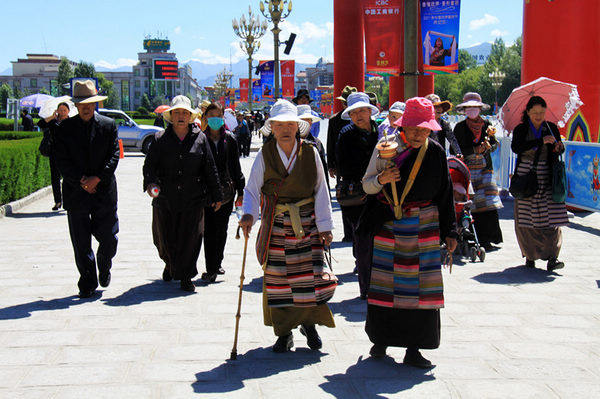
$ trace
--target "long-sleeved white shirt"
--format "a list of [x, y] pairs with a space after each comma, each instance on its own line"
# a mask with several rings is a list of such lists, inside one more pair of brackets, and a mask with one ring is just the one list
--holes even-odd
[[[314, 192], [315, 220], [317, 228], [319, 232], [324, 232], [333, 230], [332, 210], [328, 190], [325, 180], [325, 173], [317, 150], [313, 147], [317, 178]], [[258, 153], [251, 170], [244, 192], [244, 196], [242, 208], [244, 214], [249, 214], [253, 216], [253, 221], [255, 224], [259, 217], [261, 189], [264, 183], [264, 178], [265, 166], [261, 148]], [[286, 167], [291, 162], [288, 171], [291, 172], [295, 166], [297, 157], [293, 155], [296, 151], [298, 143], [296, 142], [292, 151], [291, 161], [286, 155], [279, 145], [276, 146], [279, 155], [283, 163]]]

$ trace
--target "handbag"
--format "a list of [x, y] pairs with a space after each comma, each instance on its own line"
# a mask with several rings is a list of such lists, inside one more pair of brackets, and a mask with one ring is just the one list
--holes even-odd
[[537, 174], [536, 170], [542, 146], [540, 146], [535, 153], [534, 162], [530, 170], [525, 175], [518, 175], [516, 172], [518, 168], [519, 164], [515, 167], [515, 171], [511, 179], [509, 187], [509, 191], [514, 199], [522, 199], [531, 197], [535, 195], [538, 189]]
[[364, 191], [361, 182], [357, 182], [352, 180], [346, 180], [340, 179], [335, 188], [336, 190], [336, 198], [340, 206], [345, 206], [349, 207], [362, 205], [366, 203], [367, 195]]
[[565, 164], [562, 158], [562, 153], [558, 160], [553, 164], [552, 169], [552, 199], [554, 202], [561, 203], [565, 202], [566, 196], [566, 188], [567, 184]]
[[45, 134], [42, 139], [39, 146], [39, 151], [42, 156], [49, 157], [51, 152], [51, 143], [50, 134]]

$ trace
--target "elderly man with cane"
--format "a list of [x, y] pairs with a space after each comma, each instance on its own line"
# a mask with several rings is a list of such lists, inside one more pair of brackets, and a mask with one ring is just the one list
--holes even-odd
[[243, 204], [244, 214], [239, 222], [244, 234], [247, 238], [253, 225], [258, 220], [260, 204], [261, 224], [257, 241], [257, 255], [264, 272], [263, 295], [264, 325], [273, 326], [277, 340], [273, 347], [273, 352], [288, 352], [293, 346], [292, 330], [300, 325], [300, 332], [307, 337], [308, 345], [313, 350], [319, 350], [323, 345], [314, 325], [335, 326], [332, 314], [326, 303], [333, 296], [337, 280], [324, 261], [324, 246], [331, 244], [333, 223], [325, 173], [318, 153], [313, 146], [300, 139], [300, 133], [310, 128], [308, 123], [298, 118], [296, 107], [290, 102], [280, 99], [272, 106], [270, 119], [265, 122], [265, 128], [273, 132], [274, 140], [268, 141], [257, 155], [246, 186]]

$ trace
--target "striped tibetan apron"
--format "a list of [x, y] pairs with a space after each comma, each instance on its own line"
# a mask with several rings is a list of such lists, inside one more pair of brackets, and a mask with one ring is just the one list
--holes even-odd
[[502, 208], [503, 206], [499, 196], [498, 188], [493, 179], [493, 170], [486, 169], [486, 162], [484, 157], [478, 154], [466, 156], [465, 160], [471, 174], [472, 185], [475, 192], [473, 200], [474, 200], [475, 209], [473, 209], [473, 212], [484, 212]]

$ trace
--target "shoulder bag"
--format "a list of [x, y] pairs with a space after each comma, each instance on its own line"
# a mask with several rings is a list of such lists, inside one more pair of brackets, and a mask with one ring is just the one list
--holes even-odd
[[523, 175], [518, 175], [517, 172], [519, 164], [517, 164], [509, 185], [509, 191], [515, 199], [520, 199], [529, 198], [535, 195], [538, 189], [537, 174], [536, 170], [542, 146], [540, 145], [535, 154], [533, 165], [527, 173]]

